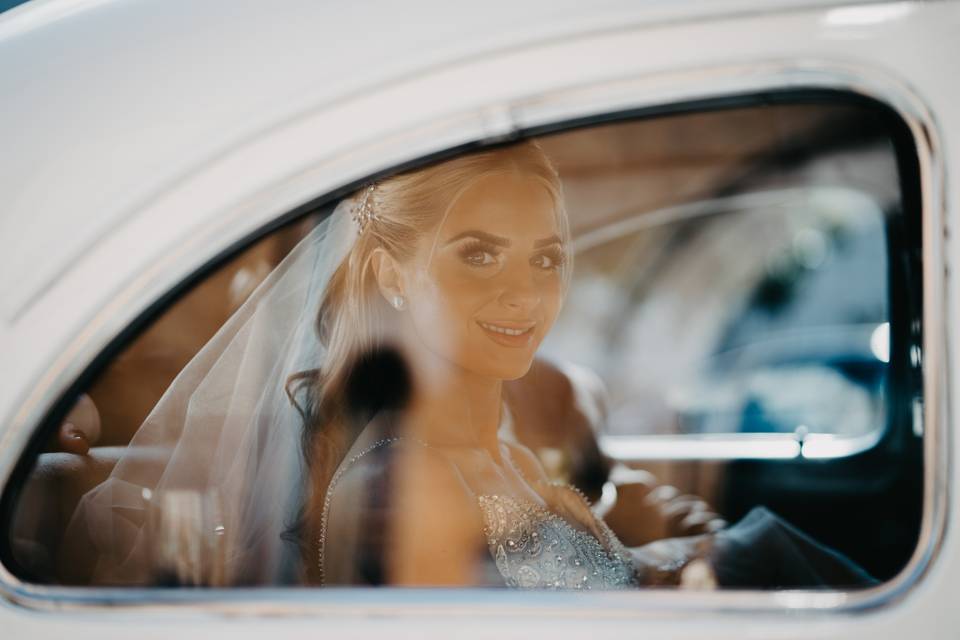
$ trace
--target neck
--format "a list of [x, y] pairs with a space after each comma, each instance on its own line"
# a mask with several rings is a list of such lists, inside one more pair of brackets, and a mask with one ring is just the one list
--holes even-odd
[[406, 411], [406, 433], [428, 443], [439, 446], [484, 448], [496, 459], [500, 459], [498, 432], [501, 419], [502, 393], [502, 380], [480, 376], [432, 355], [424, 358], [422, 353], [415, 358], [407, 358], [412, 365], [413, 392], [410, 404]]

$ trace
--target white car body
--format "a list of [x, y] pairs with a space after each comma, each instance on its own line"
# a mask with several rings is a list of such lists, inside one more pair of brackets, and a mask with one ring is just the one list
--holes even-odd
[[320, 635], [375, 638], [424, 637], [778, 637], [895, 638], [952, 636], [960, 626], [960, 545], [953, 522], [960, 504], [952, 461], [957, 458], [956, 416], [948, 411], [959, 396], [960, 347], [956, 339], [960, 282], [946, 275], [959, 252], [960, 189], [960, 91], [955, 62], [960, 53], [960, 2], [848, 4], [826, 1], [601, 2], [361, 3], [332, 4], [298, 0], [264, 3], [91, 0], [37, 0], [0, 15], [0, 235], [6, 240], [0, 263], [0, 480], [5, 482], [42, 415], [111, 339], [179, 282], [205, 264], [307, 201], [373, 172], [471, 141], [501, 137], [517, 130], [623, 109], [786, 87], [833, 88], [863, 93], [897, 108], [920, 142], [924, 209], [926, 347], [927, 501], [919, 553], [901, 576], [872, 592], [540, 594], [470, 590], [178, 591], [101, 591], [29, 586], [0, 567], [0, 635], [11, 638], [220, 637], [232, 639]]

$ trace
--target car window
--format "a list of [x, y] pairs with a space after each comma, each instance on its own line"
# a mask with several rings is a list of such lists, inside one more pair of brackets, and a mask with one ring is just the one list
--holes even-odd
[[[564, 319], [551, 338], [559, 351], [573, 352], [610, 383], [610, 435], [765, 433], [826, 434], [847, 438], [874, 435], [883, 427], [883, 392], [889, 354], [887, 215], [900, 207], [897, 169], [889, 133], [850, 107], [794, 107], [729, 114], [683, 116], [638, 124], [618, 133], [628, 141], [619, 167], [608, 160], [577, 187], [602, 189], [589, 183], [620, 181], [620, 189], [609, 204], [594, 195], [592, 205], [607, 205], [602, 219], [578, 238], [577, 279]], [[632, 174], [651, 168], [670, 189], [642, 187]], [[738, 117], [751, 118], [752, 137], [728, 139], [730, 127]], [[665, 141], [652, 148], [642, 142], [651, 138]]]
[[[545, 588], [866, 588], [890, 579], [905, 566], [917, 543], [922, 495], [922, 426], [915, 422], [920, 389], [919, 220], [911, 143], [900, 120], [882, 105], [838, 94], [782, 95], [612, 118], [507, 144], [491, 144], [355, 184], [345, 200], [319, 198], [316, 208], [211, 270], [121, 348], [92, 364], [88, 383], [39, 429], [22, 474], [5, 492], [4, 561], [19, 577], [38, 583], [78, 586], [321, 586], [413, 584]], [[412, 236], [397, 222], [412, 211], [443, 212]], [[472, 440], [450, 424], [495, 426]], [[470, 389], [496, 390], [495, 412], [483, 414], [484, 394]]]

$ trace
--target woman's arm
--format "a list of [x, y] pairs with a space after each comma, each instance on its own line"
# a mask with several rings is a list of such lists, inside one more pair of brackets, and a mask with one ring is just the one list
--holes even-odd
[[481, 560], [486, 554], [483, 536], [483, 522], [476, 499], [465, 483], [456, 467], [440, 454], [421, 447], [407, 447], [397, 459], [395, 507], [392, 511], [392, 543], [387, 556], [391, 583], [396, 585], [437, 586], [473, 585], [480, 583]]

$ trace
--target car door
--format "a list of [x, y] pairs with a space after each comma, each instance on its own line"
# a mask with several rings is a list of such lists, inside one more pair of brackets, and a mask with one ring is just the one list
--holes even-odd
[[[946, 426], [943, 408], [943, 298], [922, 294], [941, 291], [943, 240], [936, 232], [946, 213], [936, 187], [943, 171], [935, 123], [893, 73], [874, 75], [864, 66], [851, 71], [839, 63], [782, 63], [782, 56], [808, 53], [831, 13], [813, 10], [734, 22], [719, 20], [563, 38], [556, 42], [476, 57], [313, 109], [301, 120], [278, 122], [265, 135], [234, 141], [237, 147], [187, 177], [145, 204], [62, 279], [7, 314], [17, 322], [6, 338], [29, 376], [9, 393], [4, 455], [4, 593], [15, 606], [8, 615], [18, 629], [57, 630], [76, 624], [105, 636], [128, 632], [129, 617], [111, 618], [117, 604], [188, 633], [304, 633], [322, 624], [325, 631], [445, 633], [474, 620], [477, 635], [516, 631], [518, 620], [555, 632], [581, 633], [592, 626], [623, 633], [643, 624], [648, 633], [737, 635], [759, 609], [767, 631], [800, 635], [830, 629], [867, 634], [883, 623], [847, 615], [857, 609], [894, 611], [901, 629], [915, 623], [916, 609], [895, 609], [898, 598], [920, 581], [933, 559], [944, 517]], [[793, 344], [779, 340], [795, 328], [785, 319], [751, 336], [759, 311], [748, 306], [716, 323], [699, 378], [674, 388], [704, 401], [669, 404], [670, 424], [684, 429], [659, 434], [636, 427], [646, 419], [623, 400], [611, 416], [635, 431], [598, 433], [603, 450], [620, 464], [648, 469], [686, 491], [702, 492], [731, 523], [755, 505], [767, 505], [867, 566], [886, 583], [876, 590], [696, 594], [657, 590], [624, 596], [462, 591], [347, 590], [312, 593], [272, 588], [250, 591], [137, 588], [122, 591], [61, 584], [23, 570], [23, 551], [14, 551], [9, 530], [22, 522], [28, 543], [43, 543], [54, 509], [17, 516], [40, 461], [57, 461], [47, 442], [82, 394], [103, 397], [101, 417], [133, 428], [149, 397], [136, 408], [103, 403], [130, 395], [116, 381], [150, 368], [156, 394], [255, 283], [298, 236], [298, 226], [324, 214], [332, 203], [368, 179], [485, 146], [534, 136], [580, 171], [581, 239], [604, 231], [607, 242], [585, 243], [580, 262], [609, 263], [622, 250], [624, 270], [639, 306], [669, 295], [686, 250], [703, 256], [712, 233], [727, 233], [749, 245], [750, 217], [776, 211], [787, 222], [807, 215], [780, 184], [766, 190], [781, 200], [755, 203], [736, 199], [767, 179], [762, 155], [752, 156], [753, 182], [734, 182], [717, 171], [736, 162], [704, 157], [691, 120], [714, 117], [718, 132], [737, 140], [767, 116], [777, 132], [767, 150], [787, 156], [786, 112], [801, 107], [814, 114], [851, 105], [857, 121], [876, 116], [888, 163], [893, 162], [895, 204], [873, 197], [856, 182], [831, 185], [845, 212], [864, 203], [874, 217], [862, 239], [885, 272], [879, 282], [881, 314]], [[646, 122], [681, 134], [658, 143], [696, 166], [686, 177], [715, 180], [690, 202], [710, 204], [697, 215], [660, 215], [655, 234], [639, 240], [614, 219], [588, 219], [611, 209], [624, 192], [610, 174], [591, 175], [580, 153], [598, 144], [600, 157], [622, 159], [648, 140], [625, 132]], [[777, 391], [806, 384], [835, 391], [869, 418], [858, 442], [839, 442], [836, 433], [812, 430], [778, 408]], [[924, 25], [949, 11], [941, 5], [885, 21], [883, 34], [863, 29], [863, 39], [832, 49], [833, 55], [877, 56], [885, 36], [915, 44]], [[632, 185], [639, 194], [658, 192], [663, 200], [624, 218], [671, 209], [678, 185], [649, 163], [650, 175]], [[161, 327], [166, 313], [190, 307], [192, 296], [203, 301], [192, 344], [171, 342], [185, 333], [174, 323]], [[729, 51], [721, 64], [694, 47], [660, 60], [656, 55], [706, 36]], [[783, 272], [742, 287], [755, 302], [782, 296]], [[808, 158], [830, 161], [836, 129], [819, 140], [800, 127]], [[610, 334], [628, 335], [644, 326], [633, 311], [610, 312]], [[57, 481], [30, 499], [44, 505], [90, 488], [73, 482], [63, 491]], [[551, 354], [577, 362], [583, 353], [572, 338], [551, 346]], [[599, 311], [596, 282], [584, 281], [580, 311]], [[661, 263], [650, 266], [649, 238], [673, 240]], [[929, 73], [921, 77], [926, 99], [942, 108], [946, 101]], [[778, 167], [777, 179], [809, 187], [801, 167]], [[51, 327], [51, 312], [67, 302], [83, 312]], [[889, 349], [887, 359], [857, 346], [886, 324], [875, 343]], [[590, 317], [572, 315], [566, 336], [590, 327]], [[826, 275], [856, 285], [864, 273], [855, 269]], [[160, 342], [162, 363], [147, 367], [151, 339]], [[747, 384], [774, 391], [750, 401], [742, 391]], [[887, 55], [883, 63], [904, 72], [914, 68]], [[788, 433], [769, 426], [786, 416], [794, 420]], [[740, 39], [754, 28], [766, 35], [750, 45]], [[208, 311], [212, 291], [222, 298], [218, 315]], [[613, 341], [606, 351], [631, 356], [624, 343]], [[817, 294], [807, 304], [836, 302], [836, 296]], [[667, 327], [655, 341], [675, 347]], [[719, 243], [722, 253], [745, 253], [729, 243]], [[130, 435], [121, 429], [112, 436], [120, 447]], [[678, 316], [656, 311], [661, 326]], [[710, 278], [710, 286], [724, 294], [722, 278]], [[702, 426], [734, 423], [726, 433]]]

